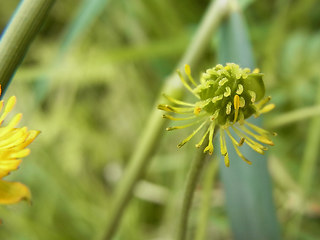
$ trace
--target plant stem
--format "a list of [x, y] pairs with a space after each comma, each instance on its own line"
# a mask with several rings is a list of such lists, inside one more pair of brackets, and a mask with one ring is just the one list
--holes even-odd
[[210, 212], [211, 200], [212, 191], [214, 183], [214, 179], [218, 169], [219, 158], [213, 158], [209, 164], [208, 168], [206, 171], [204, 182], [202, 198], [201, 205], [198, 222], [197, 226], [197, 230], [195, 235], [195, 239], [198, 240], [202, 240], [206, 239], [206, 232], [208, 224], [209, 216]]
[[42, 26], [46, 17], [55, 0], [23, 0], [20, 4], [7, 27], [5, 32], [1, 40], [0, 45], [0, 82], [3, 93], [6, 89], [18, 66], [19, 66], [23, 59], [28, 49], [28, 48]]
[[203, 168], [205, 164], [205, 158], [206, 154], [203, 153], [204, 147], [202, 147], [199, 151], [197, 155], [194, 159], [190, 168], [187, 179], [186, 185], [183, 196], [183, 200], [180, 218], [178, 227], [177, 240], [185, 240], [186, 238], [188, 226], [188, 222], [189, 214], [191, 208], [193, 197], [194, 192], [200, 175]]
[[[142, 134], [141, 138], [130, 160], [123, 179], [117, 189], [113, 201], [113, 203], [106, 228], [105, 239], [111, 239], [117, 229], [119, 221], [121, 220], [123, 213], [132, 196], [133, 189], [138, 180], [140, 179], [147, 168], [151, 159], [150, 157], [155, 150], [160, 139], [163, 128], [166, 121], [162, 119], [162, 113], [154, 107], [147, 124], [145, 130]], [[197, 64], [208, 45], [221, 20], [228, 13], [228, 0], [217, 0], [211, 3], [203, 20], [195, 36], [182, 59], [178, 65], [178, 69], [186, 63], [193, 67]], [[183, 92], [183, 87], [175, 73], [166, 79], [164, 86], [161, 91], [161, 93], [165, 92], [169, 95], [176, 98], [180, 98]], [[157, 100], [155, 106], [166, 101], [161, 95]]]
[[295, 110], [285, 113], [282, 114], [274, 117], [268, 121], [266, 123], [267, 128], [275, 128], [279, 127], [293, 123], [312, 117], [317, 117], [320, 113], [320, 105], [316, 103], [316, 105]]

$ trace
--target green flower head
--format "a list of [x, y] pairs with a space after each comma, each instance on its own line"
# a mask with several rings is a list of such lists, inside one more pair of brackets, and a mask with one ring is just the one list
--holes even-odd
[[[179, 76], [183, 84], [198, 100], [194, 103], [183, 102], [166, 95], [163, 95], [172, 103], [181, 106], [177, 107], [162, 104], [157, 107], [167, 112], [182, 114], [185, 116], [180, 118], [169, 115], [163, 115], [164, 118], [176, 121], [194, 120], [187, 124], [179, 126], [167, 127], [168, 131], [199, 125], [188, 137], [178, 144], [179, 149], [203, 128], [206, 126], [207, 129], [196, 147], [200, 147], [208, 136], [209, 141], [204, 151], [212, 154], [214, 150], [213, 143], [214, 130], [220, 128], [220, 143], [221, 153], [224, 157], [226, 167], [230, 165], [226, 143], [226, 135], [228, 135], [239, 157], [249, 164], [252, 163], [244, 157], [238, 148], [245, 143], [258, 153], [263, 154], [267, 147], [261, 144], [274, 145], [268, 136], [276, 134], [267, 131], [244, 120], [253, 115], [257, 117], [261, 114], [271, 110], [276, 106], [273, 104], [267, 104], [271, 98], [269, 97], [264, 98], [265, 90], [264, 84], [262, 79], [263, 75], [257, 68], [252, 72], [247, 68], [241, 69], [237, 64], [229, 63], [225, 66], [219, 65], [207, 70], [202, 75], [198, 85], [191, 75], [191, 71], [189, 65], [185, 65], [185, 72], [191, 85], [185, 80], [180, 71], [178, 71]], [[239, 139], [238, 140], [231, 135], [229, 128], [232, 128]]]

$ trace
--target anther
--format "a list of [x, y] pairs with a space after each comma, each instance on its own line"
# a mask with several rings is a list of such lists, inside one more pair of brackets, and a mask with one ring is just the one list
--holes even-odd
[[231, 112], [231, 109], [232, 103], [230, 102], [229, 101], [226, 107], [226, 113], [228, 116]]
[[189, 65], [187, 64], [185, 64], [185, 72], [187, 75], [191, 75], [191, 70]]
[[239, 111], [240, 100], [239, 99], [239, 95], [235, 95], [234, 98], [234, 109], [235, 107], [234, 120], [233, 122], [234, 124], [237, 120], [238, 115]]
[[256, 93], [254, 91], [248, 90], [248, 92], [251, 97], [251, 101], [253, 104], [256, 100]]
[[211, 118], [211, 120], [214, 120], [218, 118], [219, 113], [220, 109], [217, 109], [214, 113]]
[[239, 95], [241, 95], [243, 91], [243, 85], [242, 84], [238, 84], [238, 87], [236, 93]]
[[245, 140], [245, 138], [241, 138], [238, 143], [238, 146], [242, 146]]
[[212, 103], [214, 103], [220, 100], [222, 100], [223, 96], [224, 95], [218, 95], [220, 96], [216, 96], [212, 98]]
[[240, 97], [239, 100], [239, 107], [243, 108], [245, 105], [245, 99], [242, 97]]
[[195, 107], [194, 110], [194, 114], [197, 115], [201, 112], [201, 108], [199, 107]]
[[224, 96], [227, 97], [231, 95], [231, 91], [230, 87], [226, 87], [225, 90], [227, 91], [224, 92]]
[[228, 80], [227, 78], [222, 78], [224, 79], [220, 80], [218, 84], [220, 85], [218, 86], [222, 86], [229, 81]]

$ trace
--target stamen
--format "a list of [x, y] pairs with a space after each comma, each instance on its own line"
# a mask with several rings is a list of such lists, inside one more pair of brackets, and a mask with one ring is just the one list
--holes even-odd
[[191, 106], [195, 106], [195, 104], [188, 103], [183, 101], [178, 100], [169, 96], [165, 94], [162, 95], [171, 102], [176, 104], [178, 105]]
[[188, 120], [193, 119], [199, 116], [196, 115], [193, 115], [189, 117], [181, 118], [177, 118], [170, 115], [163, 114], [165, 115], [161, 116], [166, 119], [177, 121], [184, 120]]
[[228, 80], [227, 78], [223, 78], [223, 79], [219, 81], [218, 85], [221, 86], [222, 86], [229, 81]]
[[223, 69], [223, 65], [221, 64], [217, 64], [215, 67], [216, 70], [220, 70]]
[[169, 131], [180, 129], [186, 128], [194, 125], [200, 122], [202, 119], [197, 121], [196, 121], [189, 124], [184, 125], [180, 126], [167, 127], [166, 130]]
[[214, 150], [213, 143], [213, 137], [215, 125], [214, 122], [211, 122], [210, 126], [209, 129], [210, 127], [209, 134], [209, 139], [208, 146], [204, 149], [204, 153], [208, 151], [209, 151], [209, 153], [211, 156]]
[[189, 141], [191, 140], [193, 136], [203, 128], [203, 127], [207, 122], [207, 120], [205, 121], [191, 134], [185, 139], [180, 143], [178, 144], [178, 148], [180, 148]]
[[186, 88], [195, 96], [200, 99], [200, 97], [196, 94], [194, 92], [190, 86], [185, 80], [180, 71], [181, 70], [177, 70], [177, 72], [181, 81]]
[[228, 133], [227, 134], [232, 141], [233, 142], [237, 145], [240, 146], [239, 144], [231, 134], [229, 129], [227, 128], [224, 130]]
[[231, 91], [230, 87], [226, 87], [225, 90], [227, 91], [224, 92], [224, 96], [227, 97], [231, 95]]
[[243, 68], [242, 74], [242, 78], [245, 79], [248, 77], [248, 73], [250, 73], [250, 69], [249, 68], [245, 68], [244, 70]]
[[[237, 154], [240, 158], [246, 162], [251, 165], [252, 163], [252, 162], [248, 160], [248, 159], [244, 157], [242, 153], [239, 151], [238, 146], [241, 146], [233, 137], [230, 132], [228, 128], [227, 130], [226, 128], [227, 134], [232, 141], [232, 143], [235, 149]], [[243, 140], [244, 142], [244, 138], [242, 138]]]
[[238, 84], [238, 87], [236, 93], [239, 95], [241, 95], [243, 91], [243, 85], [242, 84]]
[[231, 112], [231, 108], [232, 104], [231, 102], [228, 102], [226, 106], [226, 113], [228, 116]]
[[205, 133], [198, 144], [195, 145], [198, 149], [203, 143], [210, 130], [210, 127], [208, 127], [207, 131]]
[[240, 146], [242, 146], [245, 140], [245, 138], [241, 138], [238, 144]]
[[239, 95], [235, 95], [234, 98], [234, 109], [235, 107], [234, 119], [233, 123], [235, 123], [237, 120], [238, 115], [239, 111], [239, 103], [240, 105], [239, 99]]
[[199, 107], [195, 107], [194, 109], [194, 113], [195, 115], [199, 115], [200, 111], [201, 113], [201, 108]]
[[269, 104], [267, 105], [260, 110], [259, 111], [260, 114], [266, 113], [274, 109], [275, 108], [275, 104]]
[[248, 164], [250, 165], [253, 163], [250, 161], [245, 157], [244, 156], [240, 151], [238, 148], [238, 147], [233, 141], [232, 143], [233, 145], [235, 150], [236, 150], [237, 155], [244, 161]]
[[256, 93], [254, 91], [248, 90], [248, 92], [251, 97], [251, 101], [253, 104], [256, 100]]
[[239, 102], [239, 107], [243, 108], [245, 105], [245, 99], [242, 97], [240, 97]]
[[196, 104], [197, 106], [198, 104], [200, 108], [204, 108], [206, 106], [211, 102], [212, 102], [212, 99], [210, 98], [206, 99], [208, 100], [201, 101]]
[[191, 74], [191, 69], [189, 65], [187, 64], [185, 64], [185, 72], [189, 79], [191, 83], [195, 86], [197, 86], [197, 85], [194, 80]]
[[260, 69], [259, 68], [255, 68], [252, 73], [259, 73], [260, 71]]
[[258, 133], [262, 135], [271, 135], [276, 136], [277, 134], [273, 132], [270, 132], [253, 124], [249, 122], [245, 121], [245, 124], [249, 126], [251, 128]]
[[232, 128], [236, 133], [239, 137], [244, 138], [245, 138], [246, 142], [248, 145], [250, 147], [257, 152], [263, 155], [264, 153], [263, 149], [264, 150], [267, 150], [267, 148], [260, 144], [256, 142], [249, 137], [244, 134], [237, 129], [232, 126], [231, 126]]
[[271, 97], [269, 96], [263, 99], [258, 103], [254, 106], [256, 106], [258, 110], [260, 109], [271, 100]]
[[218, 95], [220, 96], [216, 96], [212, 98], [212, 102], [214, 103], [218, 101], [223, 99], [223, 95]]
[[211, 120], [214, 120], [218, 118], [219, 113], [220, 109], [217, 109], [214, 113], [211, 118]]
[[166, 105], [160, 104], [159, 106], [158, 104], [158, 109], [163, 110], [168, 112], [181, 113], [181, 114], [185, 113], [189, 113], [193, 112], [194, 108], [186, 108], [172, 107], [168, 105]]
[[202, 73], [202, 78], [206, 79], [210, 79], [211, 77], [211, 75], [207, 73]]
[[224, 130], [221, 127], [220, 132], [220, 147], [221, 153], [224, 157], [224, 159], [226, 167], [229, 167], [230, 163], [229, 159], [228, 154], [226, 143]]
[[244, 126], [240, 126], [240, 128], [248, 134], [255, 138], [256, 140], [269, 145], [274, 146], [274, 144], [268, 137], [264, 136], [260, 136], [255, 134], [248, 129]]

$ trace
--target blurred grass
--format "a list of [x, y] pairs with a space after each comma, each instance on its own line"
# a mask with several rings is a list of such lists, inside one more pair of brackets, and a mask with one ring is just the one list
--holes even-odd
[[[155, 0], [109, 1], [106, 8], [103, 2], [90, 27], [84, 28], [85, 34], [77, 36], [76, 42], [65, 55], [63, 63], [52, 72], [46, 72], [51, 67], [62, 41], [82, 2], [73, 0], [58, 1], [40, 34], [31, 47], [21, 67], [18, 71], [4, 98], [14, 94], [18, 97], [17, 110], [24, 113], [23, 121], [29, 128], [42, 130], [40, 137], [32, 146], [32, 154], [23, 163], [20, 169], [7, 178], [26, 183], [33, 193], [33, 205], [22, 204], [0, 207], [0, 217], [4, 222], [0, 231], [0, 239], [97, 239], [103, 232], [110, 199], [147, 118], [164, 76], [173, 71], [204, 12], [209, 1]], [[320, 47], [320, 34], [318, 26], [320, 19], [320, 3], [316, 1], [244, 1], [244, 16], [247, 21], [257, 66], [265, 73], [267, 92], [276, 104], [276, 109], [265, 116], [266, 122], [272, 122], [284, 114], [314, 106], [319, 81]], [[171, 239], [175, 231], [176, 217], [187, 169], [195, 153], [192, 141], [178, 152], [175, 145], [188, 133], [182, 130], [179, 135], [165, 133], [145, 180], [152, 185], [142, 185], [130, 205], [117, 239]], [[283, 231], [288, 230], [288, 224], [299, 211], [301, 192], [292, 189], [292, 185], [298, 185], [309, 128], [309, 117], [302, 114], [304, 118], [284, 125], [273, 124], [279, 135], [274, 139], [276, 145], [269, 150], [270, 157], [279, 161], [284, 169], [276, 166], [272, 173], [276, 175], [273, 189], [277, 214]], [[320, 235], [319, 226], [320, 179], [316, 174], [302, 213], [303, 219], [297, 239], [318, 239]], [[224, 205], [225, 198], [220, 181], [214, 187], [207, 235], [207, 239], [232, 239], [232, 234]], [[41, 104], [36, 99], [35, 81], [45, 73], [53, 80]], [[18, 1], [0, 1], [0, 29], [4, 29], [9, 17]], [[217, 62], [217, 42], [215, 37], [199, 68], [199, 72]], [[192, 231], [196, 229], [202, 189], [198, 188], [190, 225]], [[156, 200], [150, 197], [150, 187], [159, 194]], [[313, 147], [314, 154], [319, 158], [319, 148]], [[312, 171], [319, 172], [320, 167], [318, 162]], [[293, 181], [286, 181], [286, 176]], [[194, 77], [198, 74], [194, 69]], [[314, 129], [315, 135], [320, 133]]]

